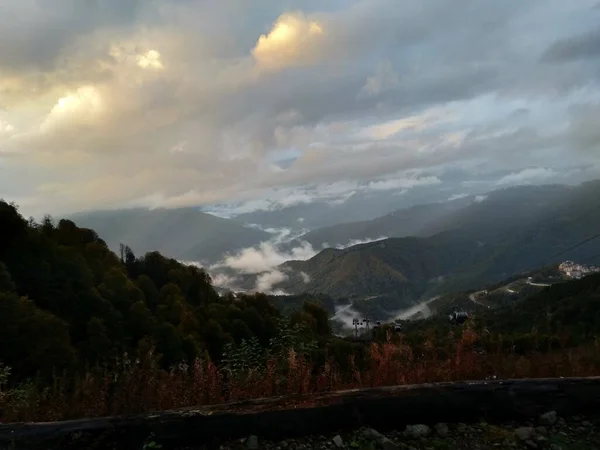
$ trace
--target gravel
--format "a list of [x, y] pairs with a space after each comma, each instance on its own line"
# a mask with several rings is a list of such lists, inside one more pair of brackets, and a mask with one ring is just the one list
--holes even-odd
[[483, 422], [475, 424], [414, 424], [391, 431], [381, 432], [369, 427], [347, 432], [338, 432], [320, 436], [309, 436], [276, 442], [261, 439], [256, 436], [251, 436], [246, 439], [223, 443], [219, 446], [210, 448], [222, 450], [243, 450], [247, 449], [262, 450], [333, 450], [340, 449], [373, 450], [477, 450], [531, 449], [552, 450], [598, 450], [600, 446], [600, 421], [582, 417], [558, 418], [555, 413], [541, 415], [535, 423], [518, 423], [490, 424]]

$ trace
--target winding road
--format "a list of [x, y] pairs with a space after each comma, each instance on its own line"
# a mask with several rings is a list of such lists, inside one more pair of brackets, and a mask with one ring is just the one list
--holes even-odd
[[489, 309], [492, 307], [483, 303], [482, 303], [476, 299], [476, 295], [483, 291], [479, 291], [469, 295], [469, 299], [474, 303], [478, 305], [486, 308]]

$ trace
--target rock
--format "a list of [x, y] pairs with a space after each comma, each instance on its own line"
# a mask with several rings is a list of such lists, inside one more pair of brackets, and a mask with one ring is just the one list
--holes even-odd
[[404, 434], [408, 437], [413, 439], [417, 439], [426, 437], [430, 435], [431, 429], [427, 425], [419, 424], [417, 425], [408, 425], [405, 430]]
[[529, 427], [520, 427], [515, 430], [516, 436], [522, 441], [526, 441], [531, 440], [534, 435], [534, 431], [533, 428]]
[[449, 430], [448, 426], [444, 423], [437, 423], [434, 428], [437, 434], [441, 437], [447, 437], [449, 433]]
[[249, 450], [257, 450], [258, 448], [258, 437], [254, 435], [250, 435], [252, 436], [249, 436], [246, 442], [246, 445]]
[[555, 424], [557, 420], [557, 415], [556, 411], [550, 411], [546, 413], [545, 413], [540, 416], [539, 421], [540, 425], [542, 425], [551, 426]]
[[535, 449], [539, 448], [538, 447], [538, 446], [534, 441], [530, 440], [526, 440], [525, 443], [528, 447]]
[[586, 420], [587, 421], [583, 421], [581, 425], [584, 427], [591, 427], [592, 425], [592, 423], [591, 422]]
[[548, 434], [546, 427], [542, 426], [537, 426], [535, 430], [537, 434], [544, 436]]
[[340, 448], [344, 446], [343, 440], [340, 435], [336, 435], [333, 439], [333, 441], [334, 445], [338, 448]]
[[457, 430], [462, 433], [466, 432], [469, 427], [467, 425], [463, 423], [459, 423], [457, 426]]
[[562, 427], [566, 426], [566, 421], [561, 417], [562, 418], [558, 418], [556, 424], [557, 426]]
[[363, 431], [363, 435], [368, 438], [374, 440], [377, 444], [378, 448], [385, 450], [399, 450], [398, 446], [392, 441], [388, 438], [375, 430], [370, 428]]

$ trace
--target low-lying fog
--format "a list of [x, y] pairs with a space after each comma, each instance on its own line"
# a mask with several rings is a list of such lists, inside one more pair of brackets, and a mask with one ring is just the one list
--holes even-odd
[[[390, 312], [387, 317], [377, 318], [369, 318], [373, 321], [381, 320], [383, 322], [392, 322], [396, 320], [408, 320], [420, 313], [421, 318], [427, 318], [433, 313], [428, 304], [440, 297], [436, 296], [418, 304], [404, 309], [398, 310], [394, 312]], [[352, 304], [341, 306], [337, 306], [331, 320], [342, 324], [345, 329], [353, 329], [353, 320], [357, 318], [361, 319], [365, 316], [360, 312], [353, 308]]]

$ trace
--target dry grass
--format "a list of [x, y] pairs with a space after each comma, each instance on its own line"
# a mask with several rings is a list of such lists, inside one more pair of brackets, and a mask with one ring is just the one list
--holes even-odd
[[350, 368], [342, 373], [331, 360], [317, 368], [309, 361], [300, 357], [292, 350], [281, 361], [271, 360], [261, 369], [249, 369], [234, 375], [227, 375], [210, 361], [196, 361], [191, 365], [181, 365], [168, 371], [159, 368], [156, 359], [151, 353], [134, 362], [125, 360], [118, 370], [110, 371], [96, 369], [75, 380], [70, 377], [56, 377], [52, 386], [31, 382], [16, 389], [0, 391], [0, 410], [4, 411], [3, 421], [49, 421], [155, 411], [185, 407], [216, 404], [239, 400], [285, 395], [306, 394], [331, 390], [431, 382], [501, 378], [530, 378], [570, 376], [591, 376], [600, 374], [600, 346], [596, 343], [552, 353], [535, 352], [525, 355], [504, 352], [484, 353], [476, 349], [477, 335], [467, 329], [454, 345], [449, 357], [440, 359], [433, 344], [427, 343], [424, 354], [415, 355], [411, 347], [400, 342], [392, 343], [390, 339], [382, 344], [371, 344], [367, 365], [359, 368], [351, 357]]

